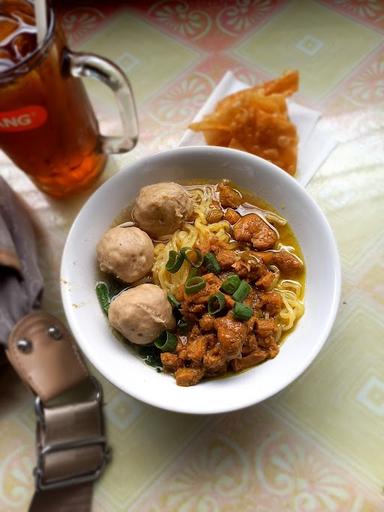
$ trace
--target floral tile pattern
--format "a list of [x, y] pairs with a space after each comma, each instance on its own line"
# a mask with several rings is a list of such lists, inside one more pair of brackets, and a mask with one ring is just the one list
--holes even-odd
[[0, 486], [0, 511], [25, 510], [30, 500], [33, 488], [31, 475], [34, 462], [34, 435], [22, 427], [17, 418], [9, 419], [2, 418], [0, 425], [0, 473], [1, 477]]
[[347, 15], [362, 23], [384, 30], [384, 3], [380, 0], [324, 0], [321, 2], [343, 14]]
[[349, 79], [346, 83], [343, 94], [350, 102], [358, 108], [380, 106], [384, 106], [384, 45], [368, 59], [363, 63]]
[[[137, 100], [139, 104], [149, 98], [152, 94], [171, 81], [183, 70], [195, 63], [199, 57], [200, 53], [184, 44], [181, 44], [148, 23], [129, 10], [123, 9], [114, 14], [105, 25], [103, 30], [97, 31], [79, 47], [83, 51], [91, 51], [97, 48], [101, 48], [104, 55], [114, 61], [118, 62], [131, 79]], [[103, 104], [108, 104], [109, 92], [105, 87], [104, 93], [98, 92]], [[150, 75], [156, 70], [156, 78]], [[100, 91], [96, 84], [96, 91]], [[127, 51], [130, 56], [127, 60]], [[93, 90], [92, 83], [89, 88]], [[123, 46], [120, 41], [124, 41]]]
[[216, 85], [208, 76], [197, 71], [193, 71], [188, 77], [171, 86], [169, 90], [155, 100], [150, 107], [150, 115], [161, 124], [166, 125], [172, 125], [182, 123], [183, 127], [188, 122], [201, 107]]
[[68, 41], [70, 45], [74, 47], [78, 44], [94, 31], [99, 28], [102, 23], [106, 18], [105, 14], [100, 9], [88, 7], [76, 7], [64, 13], [61, 19], [61, 22], [65, 31], [68, 36]]
[[[382, 42], [382, 36], [374, 30], [359, 24], [311, 0], [304, 2], [297, 0], [290, 3], [258, 30], [254, 32], [232, 50], [234, 55], [249, 64], [258, 66], [267, 72], [277, 75], [288, 66], [299, 69], [302, 73], [301, 89], [304, 94], [309, 97], [321, 98], [328, 93], [364, 58]], [[282, 40], [281, 35], [286, 27], [290, 27]]]
[[[59, 14], [72, 48], [107, 56], [119, 64], [130, 77], [138, 103], [140, 122], [140, 142], [133, 152], [112, 157], [94, 189], [126, 165], [146, 155], [176, 146], [189, 122], [228, 68], [250, 85], [271, 78], [288, 68], [299, 68], [302, 79], [297, 101], [323, 110], [330, 128], [336, 131], [340, 143], [309, 184], [309, 191], [325, 212], [336, 235], [343, 267], [342, 301], [333, 334], [315, 362], [299, 380], [268, 402], [233, 414], [210, 417], [191, 417], [158, 410], [129, 398], [97, 374], [103, 384], [108, 433], [115, 458], [95, 490], [94, 511], [100, 512], [384, 512], [384, 474], [380, 448], [384, 443], [384, 351], [383, 223], [384, 213], [384, 42], [384, 3], [379, 0], [160, 0], [95, 2], [84, 0], [62, 2]], [[31, 397], [10, 369], [0, 368], [0, 512], [25, 512], [33, 489], [31, 470], [35, 462], [33, 440], [34, 419]], [[44, 308], [63, 318], [58, 282], [61, 253], [67, 233], [79, 209], [92, 191], [64, 202], [51, 200], [38, 191], [26, 176], [0, 154], [0, 174], [24, 197], [38, 230], [41, 265], [46, 282]], [[104, 134], [119, 127], [114, 105], [105, 91], [87, 83]]]
[[237, 0], [230, 2], [224, 0], [212, 1], [198, 0], [191, 2], [183, 0], [161, 0], [157, 2], [146, 1], [138, 2], [135, 7], [153, 23], [177, 38], [204, 49], [211, 47], [217, 51], [230, 46], [236, 41], [265, 22], [284, 2], [280, 0]]
[[204, 103], [216, 85], [225, 73], [227, 69], [231, 69], [237, 78], [252, 85], [269, 78], [268, 75], [254, 68], [246, 67], [228, 55], [224, 53], [218, 61], [213, 64], [210, 58], [201, 61], [197, 66], [181, 75], [176, 83], [171, 84], [169, 88], [165, 89], [152, 100], [145, 104], [143, 108], [143, 113], [160, 125], [172, 127], [180, 126], [182, 130], [187, 126]]
[[354, 479], [347, 469], [334, 461], [330, 462], [329, 455], [318, 449], [313, 441], [277, 419], [266, 406], [256, 406], [246, 411], [221, 417], [212, 428], [203, 432], [168, 469], [146, 497], [136, 503], [132, 510], [136, 512], [180, 511], [191, 512], [202, 510], [230, 512], [235, 510], [256, 511], [331, 511], [358, 510], [379, 507], [381, 500], [367, 497], [367, 489], [355, 485]]

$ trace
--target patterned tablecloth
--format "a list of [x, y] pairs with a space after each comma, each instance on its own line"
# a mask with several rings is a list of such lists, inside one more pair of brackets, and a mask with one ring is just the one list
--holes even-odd
[[[383, 326], [384, 296], [383, 273], [384, 249], [384, 1], [376, 0], [275, 1], [271, 0], [202, 1], [164, 0], [133, 2], [64, 2], [62, 19], [72, 47], [108, 56], [120, 65], [130, 76], [139, 108], [141, 131], [139, 146], [129, 154], [110, 159], [101, 182], [135, 159], [176, 145], [185, 128], [227, 69], [251, 84], [279, 74], [286, 68], [300, 69], [301, 89], [296, 101], [323, 111], [341, 141], [311, 182], [307, 189], [323, 208], [335, 232], [340, 249], [343, 271], [342, 304], [329, 341], [309, 370], [285, 391], [264, 403], [239, 412], [211, 417], [195, 417], [164, 412], [137, 402], [104, 381], [109, 438], [114, 450], [114, 460], [96, 490], [94, 510], [98, 512], [126, 511], [135, 512], [259, 512], [292, 511], [305, 512], [384, 511], [384, 331]], [[0, 374], [0, 511], [25, 511], [32, 491], [31, 471], [34, 464], [34, 416], [31, 397], [9, 368]], [[46, 282], [45, 309], [63, 316], [59, 293], [59, 263], [68, 228], [89, 193], [62, 203], [47, 198], [2, 155], [0, 173], [28, 202], [38, 226], [41, 262]], [[88, 84], [105, 132], [118, 130], [117, 117], [107, 89], [92, 82]]]

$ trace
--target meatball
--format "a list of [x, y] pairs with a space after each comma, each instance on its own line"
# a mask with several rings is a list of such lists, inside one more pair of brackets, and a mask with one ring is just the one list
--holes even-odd
[[131, 342], [136, 344], [143, 345], [150, 343], [156, 338], [166, 329], [173, 329], [175, 326], [175, 320], [172, 313], [172, 308], [167, 299], [166, 293], [158, 286], [153, 284], [142, 284], [124, 291], [119, 294], [111, 303], [108, 312], [109, 321], [112, 326]]
[[138, 226], [154, 238], [158, 238], [165, 235], [171, 234], [179, 228], [185, 220], [191, 217], [193, 209], [193, 204], [191, 199], [185, 189], [177, 183], [170, 182], [168, 183], [160, 183], [143, 187], [140, 191], [134, 206], [133, 214]]
[[127, 283], [132, 283], [142, 278], [151, 270], [154, 260], [154, 248], [151, 240], [147, 233], [136, 227], [125, 227], [122, 225], [109, 229], [97, 245], [97, 257], [101, 271], [112, 273], [118, 278]]

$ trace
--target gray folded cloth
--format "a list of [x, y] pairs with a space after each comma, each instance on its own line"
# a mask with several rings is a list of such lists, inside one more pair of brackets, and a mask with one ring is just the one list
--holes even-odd
[[9, 334], [13, 327], [21, 318], [35, 309], [39, 309], [43, 286], [43, 279], [38, 266], [36, 244], [33, 227], [28, 213], [20, 200], [4, 180], [0, 176], [0, 344], [6, 346]]

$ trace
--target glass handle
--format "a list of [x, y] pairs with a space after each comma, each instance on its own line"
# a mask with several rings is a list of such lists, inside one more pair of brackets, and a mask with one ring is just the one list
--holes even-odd
[[122, 70], [112, 62], [96, 55], [83, 53], [77, 53], [68, 51], [67, 55], [70, 73], [76, 77], [84, 77], [97, 79], [111, 88], [115, 95], [122, 123], [123, 131], [123, 136], [101, 136], [103, 151], [107, 153], [122, 153], [132, 150], [136, 145], [138, 138], [138, 124], [136, 108], [132, 90], [129, 80]]

